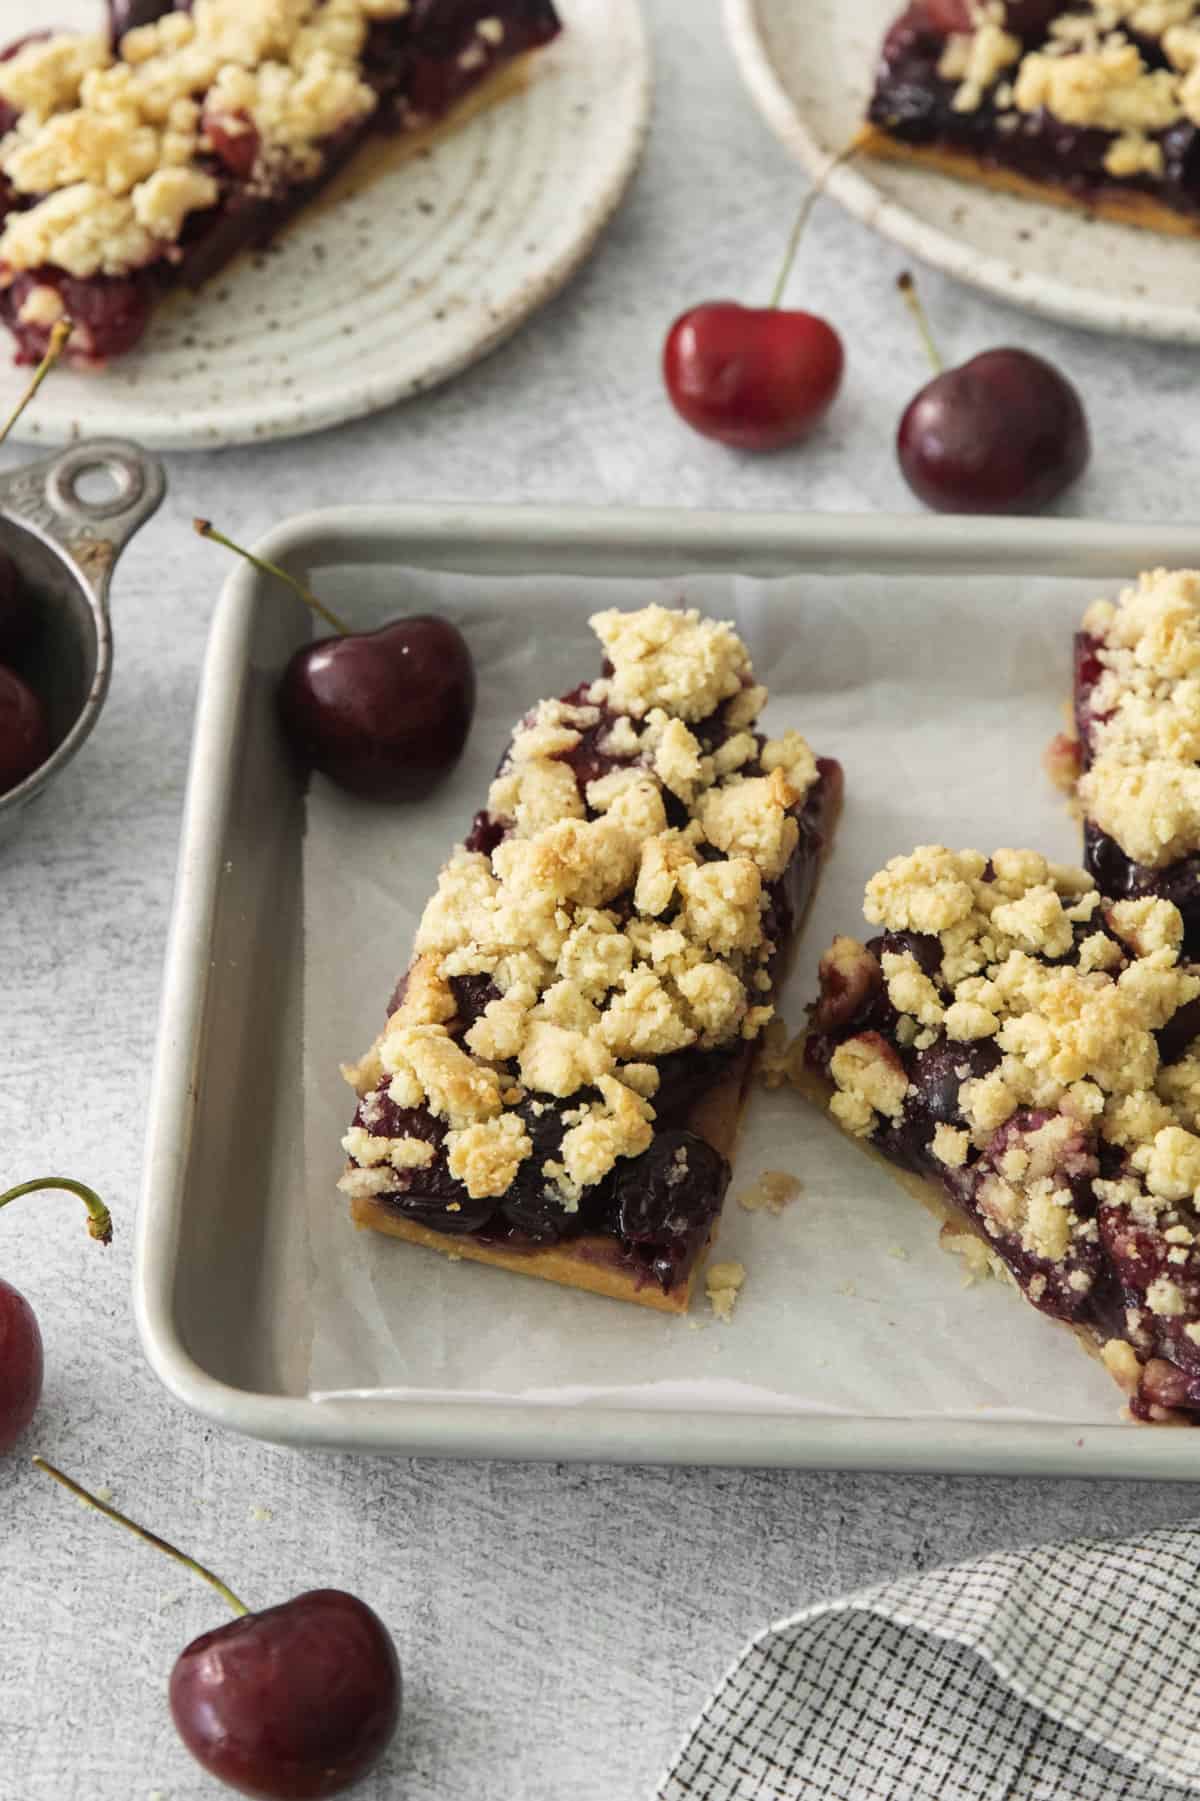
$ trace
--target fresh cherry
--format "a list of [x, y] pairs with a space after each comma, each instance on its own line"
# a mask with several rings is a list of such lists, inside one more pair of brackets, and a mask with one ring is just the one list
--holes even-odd
[[901, 278], [901, 288], [916, 314], [938, 374], [912, 400], [901, 419], [896, 445], [901, 468], [911, 490], [933, 510], [961, 513], [1036, 512], [1057, 498], [1082, 474], [1090, 458], [1090, 435], [1082, 403], [1076, 389], [1048, 361], [1016, 347], [988, 351], [949, 371], [942, 367], [909, 276]]
[[678, 413], [701, 434], [743, 450], [773, 450], [806, 437], [827, 413], [841, 385], [845, 356], [839, 334], [822, 318], [806, 311], [746, 307], [734, 301], [707, 302], [683, 314], [671, 328], [664, 354], [664, 375], [670, 397]]
[[400, 618], [368, 633], [352, 632], [325, 604], [285, 571], [248, 553], [199, 519], [195, 530], [245, 557], [257, 567], [283, 580], [339, 634], [299, 647], [285, 667], [277, 694], [284, 732], [303, 762], [350, 792], [376, 799], [414, 799], [428, 792], [461, 755], [473, 718], [476, 687], [474, 665], [466, 640], [451, 622], [427, 614]]
[[31, 688], [12, 670], [0, 663], [0, 796], [15, 788], [43, 764], [50, 755], [50, 738], [45, 710]]
[[33, 1462], [80, 1499], [197, 1574], [215, 1590], [239, 1618], [193, 1640], [178, 1657], [169, 1682], [169, 1705], [179, 1735], [196, 1760], [221, 1782], [259, 1801], [310, 1801], [342, 1793], [374, 1768], [391, 1742], [399, 1723], [402, 1687], [400, 1667], [392, 1639], [377, 1615], [363, 1602], [342, 1590], [310, 1590], [281, 1605], [253, 1613], [213, 1572], [102, 1501], [41, 1458]]
[[[31, 1421], [40, 1400], [43, 1385], [44, 1357], [42, 1337], [32, 1307], [16, 1289], [0, 1278], [0, 1454], [10, 1449]], [[47, 1178], [26, 1182], [0, 1195], [0, 1209], [19, 1196], [48, 1189], [65, 1189], [80, 1196], [89, 1210], [89, 1234], [105, 1245], [111, 1240], [111, 1221], [107, 1210], [92, 1190], [69, 1179]]]
[[236, 1620], [197, 1638], [178, 1656], [169, 1684], [170, 1709], [178, 1732], [191, 1753], [208, 1772], [248, 1796], [277, 1798], [333, 1796], [357, 1782], [377, 1764], [399, 1726], [402, 1678], [393, 1642], [378, 1616], [362, 1601], [342, 1590], [322, 1589], [303, 1593], [287, 1603]]
[[809, 212], [822, 188], [812, 188], [800, 212], [776, 288], [768, 307], [754, 308], [729, 300], [706, 302], [683, 313], [672, 325], [663, 350], [663, 374], [668, 396], [679, 415], [699, 433], [739, 449], [776, 450], [808, 436], [827, 413], [841, 385], [845, 359], [842, 341], [833, 327], [816, 314], [779, 306]]

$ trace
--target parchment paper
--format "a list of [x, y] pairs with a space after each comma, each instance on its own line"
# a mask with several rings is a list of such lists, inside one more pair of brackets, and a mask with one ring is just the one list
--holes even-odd
[[[965, 1287], [963, 1265], [940, 1249], [932, 1217], [794, 1093], [753, 1092], [716, 1255], [743, 1261], [748, 1278], [732, 1324], [715, 1321], [702, 1294], [686, 1322], [443, 1257], [352, 1228], [335, 1185], [353, 1100], [337, 1069], [372, 1041], [439, 867], [481, 803], [513, 722], [536, 699], [563, 691], [599, 670], [586, 616], [601, 606], [684, 601], [736, 621], [773, 696], [766, 721], [775, 733], [793, 725], [845, 766], [848, 798], [834, 849], [780, 1005], [791, 1029], [800, 1026], [820, 953], [837, 930], [860, 934], [863, 883], [890, 856], [927, 841], [984, 849], [1028, 845], [1060, 860], [1079, 860], [1078, 829], [1041, 771], [1041, 749], [1060, 725], [1069, 688], [1071, 633], [1096, 584], [1058, 581], [807, 576], [772, 582], [707, 577], [680, 583], [408, 576], [397, 593], [396, 578], [359, 571], [321, 576], [324, 589], [352, 600], [357, 618], [391, 616], [402, 606], [443, 610], [464, 626], [478, 662], [481, 701], [466, 758], [433, 799], [401, 811], [358, 805], [318, 782], [310, 798], [305, 857], [305, 1157], [316, 1323], [309, 1378], [313, 1395], [401, 1393], [439, 1398], [775, 1411], [1112, 1421], [1115, 1397], [1108, 1377], [1057, 1327], [995, 1281]], [[765, 1168], [795, 1173], [804, 1190], [781, 1216], [746, 1212], [735, 1199]]]

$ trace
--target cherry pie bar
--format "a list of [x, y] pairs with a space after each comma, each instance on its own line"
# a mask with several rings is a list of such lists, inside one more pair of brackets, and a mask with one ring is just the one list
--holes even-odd
[[841, 769], [814, 755], [796, 730], [770, 740], [755, 728], [767, 691], [755, 682], [747, 651], [730, 626], [654, 605], [638, 613], [603, 612], [590, 621], [605, 651], [604, 675], [534, 709], [519, 724], [469, 837], [444, 867], [381, 1035], [360, 1063], [344, 1071], [359, 1095], [341, 1183], [356, 1222], [443, 1252], [669, 1311], [682, 1312], [723, 1204], [736, 1131], [756, 1045], [771, 1015], [783, 956], [809, 900], [840, 801]]
[[841, 1128], [878, 1153], [948, 1221], [947, 1231], [1008, 1274], [1034, 1307], [1076, 1329], [1129, 1394], [1131, 1411], [1140, 1420], [1200, 1422], [1200, 970], [1181, 961], [1183, 922], [1171, 902], [1155, 895], [1106, 900], [1086, 872], [1054, 865], [1030, 851], [956, 852], [935, 845], [892, 860], [867, 886], [864, 913], [879, 934], [867, 943], [839, 937], [822, 960], [801, 1085], [821, 1094]]
[[1179, 235], [1200, 230], [1200, 7], [1189, 0], [1085, 0], [1068, 6], [1037, 0], [915, 0], [893, 25], [885, 40], [860, 148], [875, 156], [913, 162], [988, 186], [1088, 210], [1094, 214]]
[[77, 363], [98, 365], [127, 351], [141, 338], [156, 300], [171, 286], [199, 286], [241, 250], [264, 244], [376, 133], [418, 132], [482, 99], [561, 29], [551, 0], [191, 0], [142, 0], [113, 8], [109, 35], [54, 34], [25, 39], [0, 56], [0, 316], [17, 341], [19, 361], [33, 362], [45, 352], [53, 324], [67, 312], [76, 323], [69, 353]]
[[1085, 863], [1104, 893], [1112, 898], [1160, 897], [1176, 905], [1184, 922], [1184, 953], [1200, 961], [1200, 572], [1159, 570], [1146, 574], [1114, 604], [1102, 599], [1089, 608], [1075, 643], [1075, 737], [1059, 739], [1052, 748], [1052, 770], [1065, 786], [1074, 785], [1084, 820]]

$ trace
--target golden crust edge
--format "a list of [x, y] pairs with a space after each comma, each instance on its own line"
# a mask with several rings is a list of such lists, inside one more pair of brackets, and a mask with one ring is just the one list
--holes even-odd
[[1135, 192], [1106, 194], [1085, 202], [1070, 193], [1065, 187], [987, 165], [970, 153], [941, 146], [913, 146], [873, 125], [864, 126], [854, 140], [853, 152], [879, 160], [908, 163], [994, 191], [1054, 205], [1071, 212], [1168, 235], [1191, 238], [1200, 237], [1200, 222], [1194, 222], [1147, 195]]

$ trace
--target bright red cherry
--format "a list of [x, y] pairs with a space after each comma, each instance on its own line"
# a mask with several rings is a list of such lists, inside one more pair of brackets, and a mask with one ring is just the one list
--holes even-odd
[[912, 400], [901, 419], [897, 437], [898, 460], [909, 487], [928, 507], [944, 512], [989, 514], [1038, 511], [1052, 502], [1082, 474], [1090, 458], [1090, 434], [1080, 396], [1070, 382], [1046, 360], [1016, 347], [983, 352], [958, 368], [943, 370], [910, 277], [902, 277], [899, 285], [915, 315], [938, 373]]
[[217, 1592], [238, 1618], [193, 1640], [177, 1658], [169, 1681], [169, 1702], [174, 1723], [186, 1747], [211, 1776], [257, 1801], [320, 1801], [354, 1785], [378, 1764], [398, 1728], [401, 1704], [401, 1672], [393, 1641], [380, 1619], [364, 1602], [341, 1590], [311, 1590], [275, 1607], [252, 1613], [214, 1572], [101, 1500], [39, 1456], [33, 1463], [88, 1505], [198, 1575]]
[[466, 640], [450, 621], [427, 615], [405, 616], [371, 632], [355, 632], [291, 574], [250, 554], [201, 519], [195, 529], [288, 584], [338, 634], [300, 646], [286, 665], [278, 688], [278, 708], [285, 734], [301, 761], [348, 791], [381, 801], [418, 798], [429, 791], [461, 755], [473, 719], [476, 691], [474, 664]]
[[826, 415], [841, 385], [845, 359], [841, 337], [823, 318], [809, 312], [782, 308], [780, 304], [809, 214], [823, 189], [820, 181], [810, 189], [799, 212], [771, 301], [766, 307], [748, 307], [735, 301], [711, 301], [686, 311], [671, 326], [663, 351], [663, 375], [669, 398], [679, 415], [699, 433], [739, 449], [760, 451], [777, 449], [805, 438]]
[[[32, 1420], [41, 1397], [44, 1371], [43, 1341], [33, 1309], [15, 1288], [0, 1278], [0, 1454], [10, 1449]], [[26, 1194], [51, 1189], [66, 1189], [82, 1198], [89, 1211], [88, 1233], [104, 1244], [111, 1240], [111, 1222], [107, 1210], [92, 1190], [67, 1179], [43, 1178], [21, 1184], [0, 1195], [0, 1208]]]
[[672, 327], [665, 345], [663, 367], [668, 394], [677, 411], [697, 432], [735, 447], [752, 450], [774, 450], [803, 439], [825, 417], [841, 385], [845, 355], [839, 335], [825, 320], [810, 312], [770, 308], [749, 308], [731, 301], [705, 303], [683, 314]]

